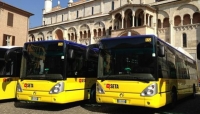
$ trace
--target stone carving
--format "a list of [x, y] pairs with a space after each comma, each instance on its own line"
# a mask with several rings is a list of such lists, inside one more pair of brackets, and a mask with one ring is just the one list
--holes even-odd
[[128, 4], [133, 4], [133, 0], [127, 0]]

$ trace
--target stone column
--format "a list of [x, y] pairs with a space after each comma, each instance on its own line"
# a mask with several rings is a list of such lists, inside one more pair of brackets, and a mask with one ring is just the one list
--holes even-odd
[[68, 20], [71, 20], [71, 13], [69, 9], [68, 12]]
[[80, 40], [80, 34], [81, 33], [77, 34], [77, 43], [81, 43]]
[[103, 15], [104, 11], [104, 2], [105, 1], [101, 0], [101, 12]]
[[143, 25], [146, 25], [146, 12], [144, 12], [144, 21]]
[[122, 16], [122, 25], [121, 29], [125, 28], [124, 27], [124, 16]]
[[95, 43], [94, 38], [94, 33], [91, 33], [90, 42], [90, 44], [94, 44]]
[[114, 25], [115, 19], [113, 15], [112, 16], [112, 30], [114, 30]]
[[69, 41], [71, 37], [71, 33], [69, 32], [67, 35], [66, 40], [68, 40]]
[[134, 22], [136, 21], [134, 19], [135, 17], [133, 13], [132, 18], [132, 27], [135, 27], [134, 23], [135, 24]]
[[170, 23], [170, 44], [173, 46], [175, 46], [175, 36], [173, 30], [173, 25], [174, 27], [173, 22], [173, 20], [171, 20]]
[[183, 24], [183, 20], [181, 18], [181, 27]]
[[88, 40], [89, 36], [88, 38], [89, 34], [87, 30], [86, 33], [86, 37]]

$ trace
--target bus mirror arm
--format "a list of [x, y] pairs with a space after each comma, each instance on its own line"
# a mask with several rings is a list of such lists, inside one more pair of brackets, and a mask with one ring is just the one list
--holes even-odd
[[5, 62], [8, 62], [9, 61], [12, 54], [16, 52], [14, 51], [19, 48], [14, 48], [12, 49], [11, 49], [7, 51], [6, 52], [4, 56]]
[[89, 44], [86, 50], [85, 57], [87, 61], [89, 58], [89, 51], [94, 48], [99, 48], [99, 44], [91, 44], [90, 46]]
[[23, 57], [27, 58], [30, 62], [31, 60], [31, 59], [26, 49], [23, 49], [22, 53], [23, 52], [22, 56], [23, 54]]
[[200, 60], [200, 43], [198, 43], [197, 47], [196, 51], [197, 49], [197, 59]]
[[158, 56], [160, 57], [164, 57], [165, 55], [165, 50], [163, 45], [160, 45], [158, 49]]
[[74, 50], [73, 49], [69, 49], [69, 58], [72, 59], [74, 58]]

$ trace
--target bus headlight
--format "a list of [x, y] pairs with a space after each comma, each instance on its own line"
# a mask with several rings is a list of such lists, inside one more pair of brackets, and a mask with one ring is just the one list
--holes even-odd
[[56, 94], [61, 92], [64, 91], [64, 82], [60, 82], [58, 83], [54, 86], [53, 87], [50, 91], [49, 94]]
[[16, 86], [17, 92], [22, 92], [22, 89], [19, 83], [17, 81], [17, 88]]
[[105, 94], [105, 92], [100, 84], [97, 82], [96, 85], [96, 91], [100, 94]]
[[144, 89], [142, 93], [140, 95], [145, 97], [146, 96], [152, 96], [156, 94], [157, 94], [157, 85], [158, 84], [154, 83], [148, 86], [148, 87]]

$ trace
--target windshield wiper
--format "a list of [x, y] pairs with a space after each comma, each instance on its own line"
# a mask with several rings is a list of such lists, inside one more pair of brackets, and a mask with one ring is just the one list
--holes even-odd
[[[124, 76], [112, 76], [116, 78], [115, 79], [121, 80], [125, 80], [138, 81], [146, 83], [149, 83], [150, 81], [151, 80], [146, 80], [145, 78], [145, 80], [138, 77], [134, 77], [126, 76], [122, 75]], [[98, 77], [102, 80], [100, 81], [103, 81], [107, 79], [111, 76], [113, 75], [107, 74], [109, 75]]]
[[151, 81], [147, 80], [137, 79], [134, 81], [141, 81], [139, 82], [149, 83]]
[[100, 77], [102, 82], [106, 80], [107, 78], [111, 76], [110, 73], [106, 75]]
[[26, 79], [37, 80], [47, 80], [55, 82], [58, 80], [62, 80], [64, 78], [58, 77], [58, 78], [50, 76], [42, 75], [33, 75], [29, 76], [31, 75], [24, 77], [19, 78], [22, 80], [22, 81]]

